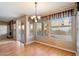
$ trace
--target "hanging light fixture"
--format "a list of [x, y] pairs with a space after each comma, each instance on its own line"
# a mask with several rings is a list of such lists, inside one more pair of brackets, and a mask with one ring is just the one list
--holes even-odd
[[33, 22], [37, 22], [40, 18], [41, 20], [41, 16], [37, 16], [37, 2], [35, 2], [35, 16], [32, 16], [31, 19], [35, 21]]

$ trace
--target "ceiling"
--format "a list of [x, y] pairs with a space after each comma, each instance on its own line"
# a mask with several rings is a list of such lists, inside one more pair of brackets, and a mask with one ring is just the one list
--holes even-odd
[[[0, 20], [4, 21], [8, 21], [23, 15], [27, 15], [30, 16], [35, 15], [35, 7], [34, 2], [0, 2]], [[52, 13], [66, 9], [73, 8], [73, 7], [75, 4], [75, 2], [38, 2], [37, 7], [37, 15], [46, 16], [44, 15], [52, 14]]]

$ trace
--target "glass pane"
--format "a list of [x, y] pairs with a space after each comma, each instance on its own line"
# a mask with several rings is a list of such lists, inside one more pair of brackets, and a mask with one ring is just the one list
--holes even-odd
[[51, 22], [51, 28], [50, 26], [51, 32], [51, 36], [57, 39], [59, 39], [71, 41], [71, 33], [72, 35], [71, 25], [72, 21], [71, 23], [72, 19], [72, 17], [67, 17], [63, 18], [57, 19], [52, 19]]
[[7, 25], [0, 25], [0, 35], [3, 35], [7, 34]]
[[42, 36], [42, 22], [38, 22], [37, 25], [37, 36]]
[[43, 21], [43, 27], [44, 25], [43, 34], [45, 36], [49, 35], [48, 34], [48, 28], [47, 21]]

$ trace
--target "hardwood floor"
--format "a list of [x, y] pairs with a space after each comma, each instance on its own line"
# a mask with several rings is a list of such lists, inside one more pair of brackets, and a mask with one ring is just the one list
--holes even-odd
[[54, 48], [44, 45], [38, 43], [34, 43], [30, 44], [25, 47], [24, 47], [22, 43], [14, 41], [9, 41], [8, 43], [0, 44], [0, 56], [75, 56], [75, 54], [67, 51], [62, 50], [55, 48]]

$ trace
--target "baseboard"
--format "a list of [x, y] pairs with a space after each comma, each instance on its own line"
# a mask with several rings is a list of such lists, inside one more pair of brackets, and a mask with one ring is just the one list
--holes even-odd
[[26, 44], [30, 44], [36, 41], [31, 41]]
[[34, 42], [46, 45], [52, 47], [60, 49], [71, 52], [76, 54], [76, 51], [74, 51], [67, 49], [60, 47], [49, 44], [43, 42], [37, 41], [31, 41], [26, 44], [29, 44], [34, 43]]
[[54, 47], [60, 49], [71, 52], [76, 54], [76, 51], [74, 51], [67, 49], [60, 47], [49, 44], [42, 42], [38, 41], [34, 41], [34, 42], [46, 45], [52, 47]]

